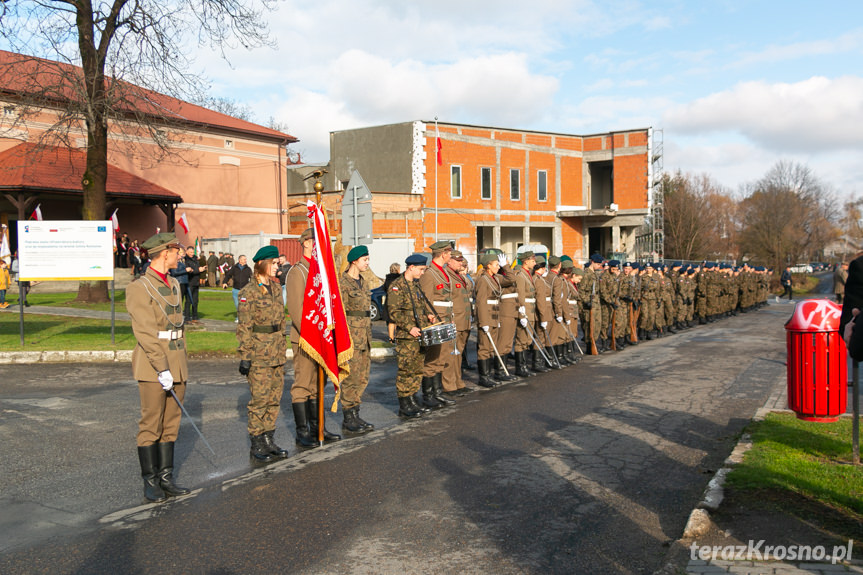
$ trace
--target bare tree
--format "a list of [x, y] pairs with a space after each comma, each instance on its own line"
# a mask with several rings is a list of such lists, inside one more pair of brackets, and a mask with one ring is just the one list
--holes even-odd
[[725, 194], [721, 187], [706, 174], [699, 175], [683, 174], [679, 171], [674, 175], [664, 174], [660, 184], [663, 195], [664, 209], [665, 250], [667, 257], [672, 259], [691, 260], [711, 258], [718, 248], [723, 256], [731, 251], [734, 222], [733, 217], [733, 201]]
[[[101, 3], [90, 0], [6, 0], [0, 4], [0, 34], [15, 53], [43, 56], [46, 61], [22, 55], [8, 60], [0, 69], [0, 83], [5, 89], [14, 88], [22, 116], [47, 109], [56, 110], [56, 120], [45, 133], [45, 138], [55, 137], [63, 142], [83, 130], [87, 140], [86, 167], [82, 182], [84, 220], [106, 219], [106, 188], [110, 127], [148, 133], [155, 142], [167, 149], [171, 132], [165, 127], [182, 123], [182, 116], [170, 113], [160, 100], [160, 93], [184, 98], [189, 101], [200, 100], [204, 91], [203, 75], [194, 71], [190, 54], [192, 45], [207, 46], [224, 56], [224, 48], [239, 45], [249, 48], [269, 43], [263, 14], [276, 0], [107, 0]], [[106, 283], [81, 282], [78, 299], [88, 301], [107, 299]], [[23, 77], [11, 70], [20, 71], [24, 65], [33, 71]]]
[[254, 121], [254, 113], [252, 109], [248, 104], [242, 103], [233, 99], [224, 97], [209, 97], [199, 102], [199, 105], [218, 112], [240, 119], [251, 122]]

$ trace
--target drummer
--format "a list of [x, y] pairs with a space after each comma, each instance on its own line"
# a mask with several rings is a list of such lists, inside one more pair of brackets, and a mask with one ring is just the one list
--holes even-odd
[[[453, 287], [456, 280], [450, 275], [448, 264], [452, 256], [453, 244], [448, 241], [438, 241], [431, 245], [432, 258], [431, 263], [419, 281], [422, 292], [431, 304], [434, 311], [436, 323], [453, 323]], [[432, 409], [438, 409], [455, 404], [454, 400], [443, 395], [442, 380], [442, 372], [449, 369], [449, 364], [457, 360], [453, 354], [455, 340], [450, 340], [439, 344], [427, 346], [425, 350], [422, 384], [422, 401], [425, 406]]]

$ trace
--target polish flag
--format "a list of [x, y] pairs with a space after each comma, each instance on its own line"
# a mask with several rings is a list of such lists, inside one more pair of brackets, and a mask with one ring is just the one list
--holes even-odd
[[183, 229], [185, 234], [189, 234], [189, 226], [187, 217], [185, 213], [185, 211], [181, 216], [178, 222]]
[[119, 221], [118, 220], [117, 213], [118, 209], [115, 209], [111, 216], [112, 226], [115, 234], [120, 231]]
[[38, 221], [42, 221], [43, 220], [42, 213], [40, 208], [42, 204], [38, 204], [30, 216], [30, 219], [34, 219]]

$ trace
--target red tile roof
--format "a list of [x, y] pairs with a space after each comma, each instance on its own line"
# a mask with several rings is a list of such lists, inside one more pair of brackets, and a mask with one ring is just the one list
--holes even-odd
[[[67, 194], [82, 194], [81, 183], [86, 164], [85, 152], [81, 150], [50, 146], [42, 146], [32, 143], [23, 143], [0, 153], [0, 189], [32, 191]], [[181, 196], [162, 187], [109, 164], [106, 188], [108, 197], [135, 199], [146, 199], [179, 203], [183, 201]]]
[[[208, 128], [216, 128], [288, 143], [300, 141], [294, 136], [268, 128], [124, 82], [120, 81], [112, 87], [123, 89], [123, 102], [117, 105], [129, 114], [143, 115], [170, 121], [178, 124]], [[54, 102], [61, 104], [73, 99], [73, 95], [82, 91], [81, 84], [82, 68], [72, 65], [0, 50], [0, 92], [12, 95], [40, 95], [47, 100], [49, 93]]]

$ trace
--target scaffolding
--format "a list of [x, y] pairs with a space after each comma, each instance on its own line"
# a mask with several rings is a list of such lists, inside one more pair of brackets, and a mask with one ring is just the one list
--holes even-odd
[[661, 188], [662, 175], [664, 170], [663, 159], [664, 137], [663, 130], [651, 128], [648, 139], [649, 144], [647, 174], [648, 214], [636, 237], [636, 254], [639, 261], [650, 261], [654, 262], [664, 260], [664, 213], [663, 196]]

